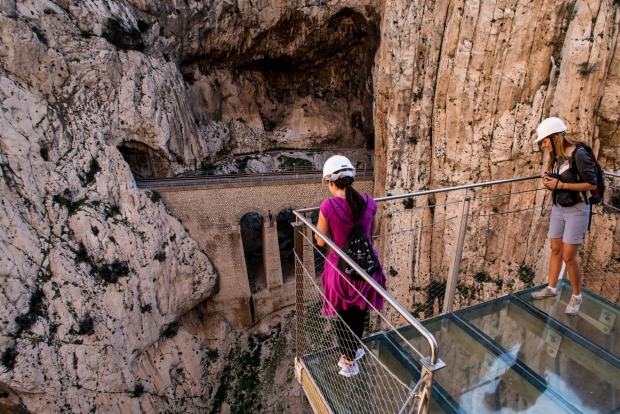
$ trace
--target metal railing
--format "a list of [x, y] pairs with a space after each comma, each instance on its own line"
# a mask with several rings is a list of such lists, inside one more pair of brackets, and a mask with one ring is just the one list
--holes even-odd
[[607, 186], [603, 207], [595, 207], [591, 228], [587, 233], [579, 253], [583, 266], [584, 277], [583, 283], [587, 289], [617, 304], [620, 303], [620, 189], [620, 175], [616, 172], [606, 172]]
[[[298, 361], [306, 355], [320, 353], [322, 348], [333, 349], [330, 339], [339, 334], [335, 331], [348, 329], [336, 311], [332, 308], [336, 325], [330, 334], [326, 328], [323, 319], [316, 310], [310, 319], [306, 316], [307, 308], [317, 308], [331, 305], [322, 294], [314, 274], [307, 269], [314, 269], [312, 259], [307, 263], [313, 248], [321, 255], [325, 266], [331, 265], [313, 242], [312, 234], [316, 234], [325, 240], [326, 244], [344, 260], [390, 305], [413, 327], [425, 338], [430, 348], [430, 355], [424, 356], [403, 337], [400, 338], [421, 358], [421, 378], [413, 387], [405, 384], [366, 348], [364, 352], [371, 361], [365, 364], [362, 384], [366, 384], [364, 393], [355, 397], [364, 401], [358, 408], [359, 412], [412, 412], [427, 413], [430, 402], [434, 372], [446, 366], [439, 357], [437, 344], [432, 334], [370, 276], [341, 250], [337, 245], [317, 228], [304, 214], [317, 210], [311, 208], [294, 211], [298, 221], [295, 226], [295, 244], [297, 296], [296, 305], [297, 327], [297, 357]], [[349, 391], [343, 384], [324, 374], [321, 386], [313, 385], [321, 388], [325, 394], [334, 394], [330, 399], [338, 404]], [[306, 339], [308, 327], [313, 323], [319, 325], [312, 336], [311, 343]], [[366, 306], [374, 311], [377, 318], [382, 315], [368, 301]], [[365, 347], [359, 338], [351, 338], [360, 347]], [[328, 407], [315, 409], [320, 412], [331, 411]], [[397, 330], [388, 320], [382, 319], [393, 330]], [[322, 368], [314, 372], [326, 372], [329, 368]], [[308, 292], [312, 292], [310, 301], [307, 298]], [[372, 382], [372, 387], [367, 386]]]
[[[312, 390], [320, 390], [322, 397], [316, 400], [330, 401], [323, 406], [314, 407], [315, 412], [353, 412], [400, 413], [423, 412], [430, 401], [433, 372], [445, 366], [438, 356], [435, 338], [391, 296], [380, 287], [373, 279], [351, 260], [330, 240], [323, 234], [303, 215], [297, 215], [298, 221], [295, 225], [296, 318], [297, 326], [296, 345], [296, 367], [302, 362], [307, 370], [312, 370], [313, 376], [306, 380], [313, 382]], [[332, 265], [312, 241], [312, 233], [310, 229], [315, 230], [333, 250], [338, 252], [388, 303], [402, 313], [404, 317], [424, 335], [432, 350], [429, 356], [424, 357], [419, 351], [409, 344], [412, 352], [421, 356], [422, 372], [420, 380], [415, 384], [406, 384], [385, 365], [358, 337], [354, 337], [336, 311], [323, 295], [320, 281], [316, 278], [314, 262], [314, 256], [317, 252], [326, 266]], [[334, 337], [343, 336], [343, 332], [360, 349], [364, 349], [365, 359], [359, 374], [352, 381], [344, 383], [334, 370], [340, 354], [333, 342]], [[372, 318], [381, 318], [381, 313], [367, 301], [367, 307], [373, 312]], [[330, 308], [333, 318], [323, 317], [326, 307]], [[304, 384], [303, 374], [299, 371], [296, 376]], [[397, 329], [384, 319], [383, 321], [393, 330]], [[408, 343], [402, 336], [402, 340]]]
[[[150, 189], [180, 187], [189, 187], [230, 184], [247, 184], [269, 182], [296, 181], [298, 180], [315, 181], [321, 181], [322, 177], [322, 171], [301, 168], [296, 170], [281, 170], [266, 172], [255, 172], [232, 174], [209, 174], [189, 176], [151, 178], [136, 178], [137, 187], [141, 189]], [[356, 169], [356, 177], [372, 177], [374, 171], [370, 169]]]
[[[547, 235], [551, 205], [551, 193], [539, 184], [539, 175], [515, 179], [503, 180], [400, 195], [398, 199], [408, 200], [407, 207], [393, 203], [396, 197], [377, 199], [386, 206], [380, 215], [383, 225], [381, 233], [376, 239], [384, 268], [396, 278], [405, 273], [412, 282], [410, 288], [413, 293], [406, 308], [416, 317], [424, 319], [531, 287], [536, 283], [547, 282], [549, 243]], [[620, 198], [616, 173], [606, 173], [608, 188], [603, 206], [593, 206], [592, 224], [584, 239], [580, 251], [585, 287], [613, 302], [619, 300], [618, 279], [620, 264], [620, 231], [617, 227]], [[433, 199], [423, 197], [430, 194], [438, 195]], [[398, 242], [397, 237], [403, 237], [406, 241]], [[503, 246], [511, 246], [510, 251]]]
[[[422, 375], [418, 384], [398, 384], [398, 378], [391, 380], [391, 370], [377, 362], [363, 365], [373, 367], [368, 374], [383, 378], [380, 392], [402, 405], [397, 409], [391, 406], [382, 411], [373, 403], [378, 397], [370, 393], [364, 394], [364, 398], [374, 409], [365, 408], [365, 412], [398, 412], [402, 410], [426, 411], [430, 405], [433, 375], [445, 365], [440, 359], [436, 341], [419, 321], [434, 316], [547, 282], [548, 246], [547, 232], [551, 203], [549, 192], [540, 185], [539, 175], [377, 198], [381, 231], [374, 239], [380, 258], [388, 279], [387, 284], [391, 294], [385, 291], [313, 225], [319, 208], [300, 209], [294, 212], [298, 221], [295, 234], [297, 292], [297, 359], [332, 348], [334, 332], [318, 310], [326, 301], [321, 292], [320, 277], [322, 266], [326, 265], [325, 254], [313, 241], [313, 235], [318, 234], [336, 254], [354, 268], [389, 304], [383, 311], [375, 311], [366, 326], [368, 335], [378, 331], [391, 331], [409, 325], [427, 340], [428, 351], [417, 350], [403, 338], [413, 354], [421, 357]], [[586, 235], [580, 253], [584, 275], [584, 286], [618, 304], [618, 279], [620, 272], [620, 192], [617, 173], [606, 173], [608, 188], [604, 205], [595, 207], [591, 228]], [[330, 389], [333, 394], [330, 401], [337, 401], [340, 384], [335, 382], [318, 384], [322, 390]], [[314, 328], [315, 332], [307, 336], [303, 331]], [[317, 320], [321, 320], [320, 327], [311, 327]], [[399, 393], [394, 391], [398, 386], [405, 388]], [[503, 246], [512, 246], [509, 252]]]

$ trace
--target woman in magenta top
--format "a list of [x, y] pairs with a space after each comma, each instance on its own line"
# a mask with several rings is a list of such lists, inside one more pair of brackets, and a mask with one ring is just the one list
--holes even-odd
[[[341, 375], [349, 377], [359, 372], [358, 360], [363, 356], [363, 348], [358, 349], [358, 338], [363, 336], [364, 321], [368, 310], [368, 302], [379, 311], [383, 308], [384, 300], [365, 280], [352, 280], [337, 268], [339, 256], [331, 250], [327, 256], [322, 276], [323, 292], [327, 301], [323, 307], [323, 316], [334, 316], [337, 312], [336, 326], [339, 345], [342, 355], [338, 364]], [[356, 170], [345, 156], [336, 155], [327, 160], [323, 169], [323, 180], [327, 181], [329, 189], [333, 197], [322, 202], [317, 226], [320, 231], [331, 239], [338, 247], [343, 248], [348, 235], [355, 223], [359, 222], [369, 241], [377, 226], [376, 214], [377, 205], [371, 196], [359, 194], [352, 186]], [[385, 290], [385, 275], [381, 266], [379, 270], [370, 276]], [[318, 246], [325, 246], [324, 240], [315, 235]]]

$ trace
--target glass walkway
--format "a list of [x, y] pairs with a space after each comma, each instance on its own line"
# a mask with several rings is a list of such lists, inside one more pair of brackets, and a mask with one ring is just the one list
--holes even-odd
[[[610, 191], [609, 202], [595, 208], [591, 227], [579, 252], [583, 273], [583, 301], [578, 315], [570, 316], [564, 313], [572, 292], [563, 267], [557, 297], [534, 301], [530, 294], [545, 287], [533, 284], [546, 279], [550, 251], [546, 236], [550, 206], [544, 189], [539, 188], [539, 176], [523, 177], [378, 198], [381, 231], [372, 238], [388, 277], [385, 290], [315, 226], [317, 207], [295, 210], [296, 316], [296, 348], [295, 371], [314, 413], [358, 414], [413, 413], [620, 413], [620, 343], [618, 339], [620, 304], [620, 174], [606, 172]], [[327, 252], [334, 252], [356, 270], [386, 301], [382, 310], [369, 306], [365, 339], [352, 338], [323, 293], [323, 271]], [[359, 374], [346, 378], [339, 374], [338, 362], [345, 342], [366, 352], [359, 362]], [[328, 243], [329, 249], [320, 249], [314, 241], [316, 234]]]
[[[427, 320], [422, 323], [435, 337], [447, 367], [436, 372], [429, 412], [444, 413], [507, 413], [517, 412], [532, 413], [620, 413], [620, 344], [618, 337], [620, 307], [584, 289], [582, 293], [584, 300], [578, 316], [565, 315], [564, 310], [571, 293], [570, 285], [564, 279], [559, 286], [560, 294], [555, 298], [536, 301], [531, 300], [531, 293], [543, 287], [537, 287]], [[411, 326], [394, 331], [378, 333], [363, 340], [365, 346], [375, 358], [365, 357], [360, 364], [361, 370], [373, 371], [367, 364], [384, 364], [405, 384], [415, 383], [420, 379], [421, 368], [418, 356], [411, 354], [408, 347], [401, 346], [404, 338], [427, 355], [429, 345]], [[329, 378], [338, 377], [336, 372], [324, 372], [324, 367], [334, 365], [316, 363], [322, 359], [337, 360], [336, 349], [327, 349], [318, 354], [303, 356], [303, 362], [326, 406], [320, 411], [339, 413], [373, 412], [372, 408], [359, 400], [360, 407], [351, 407], [351, 398], [339, 402], [339, 394], [330, 395]], [[361, 392], [364, 387], [373, 387], [371, 376], [359, 375], [348, 380], [351, 393]], [[389, 389], [380, 412], [399, 412], [400, 406], [389, 407]]]

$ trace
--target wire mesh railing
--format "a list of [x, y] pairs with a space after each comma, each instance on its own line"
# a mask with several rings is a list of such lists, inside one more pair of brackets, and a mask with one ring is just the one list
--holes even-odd
[[[545, 191], [537, 187], [538, 176], [527, 177], [425, 191], [376, 199], [381, 207], [380, 217], [381, 231], [375, 240], [388, 277], [388, 290], [398, 298], [412, 314], [422, 320], [462, 307], [488, 300], [526, 286], [522, 283], [512, 282], [519, 271], [531, 274], [532, 263], [538, 260], [540, 245], [538, 238], [548, 219], [544, 217]], [[535, 242], [521, 244], [519, 251], [506, 249], [520, 231], [521, 238], [533, 237]], [[396, 280], [390, 284], [391, 277]]]
[[[540, 186], [538, 175], [511, 180], [505, 180], [409, 194], [377, 200], [381, 207], [381, 233], [376, 240], [382, 262], [388, 276], [388, 290], [415, 316], [422, 320], [449, 311], [483, 302], [534, 286], [547, 280], [549, 245], [547, 233], [551, 208], [551, 193]], [[584, 276], [583, 286], [617, 304], [620, 297], [618, 280], [620, 275], [620, 227], [618, 223], [620, 208], [620, 176], [613, 173], [606, 173], [607, 189], [604, 205], [593, 207], [591, 228], [586, 234], [580, 254]], [[390, 276], [397, 279], [391, 286]]]
[[[468, 306], [487, 301], [546, 282], [550, 250], [547, 235], [551, 205], [550, 192], [540, 186], [539, 176], [526, 177], [378, 198], [380, 231], [374, 239], [387, 279], [387, 295], [396, 300], [397, 307], [388, 302], [382, 311], [373, 311], [367, 320], [364, 332], [366, 336], [381, 332], [393, 332], [411, 323], [409, 316], [422, 320]], [[318, 231], [312, 223], [311, 214], [317, 212], [317, 208], [298, 210], [295, 214], [301, 223], [297, 233], [304, 236], [296, 240], [296, 246], [303, 246], [301, 255], [296, 257], [298, 330], [298, 358], [314, 365], [310, 370], [333, 373], [338, 359], [338, 329], [347, 329], [332, 318], [326, 318], [322, 310], [327, 301], [322, 297], [321, 276], [327, 248], [321, 249], [313, 241], [312, 234]], [[374, 356], [378, 353], [368, 342], [353, 338], [356, 345], [364, 348], [366, 356], [356, 383], [361, 387], [351, 394], [351, 382], [345, 382], [337, 375], [314, 377], [318, 386], [336, 412], [366, 412], [398, 412], [402, 409], [423, 412], [429, 406], [430, 390], [429, 373], [416, 384], [408, 383], [398, 376], [398, 367], [393, 367]], [[603, 206], [593, 206], [592, 223], [580, 250], [584, 287], [615, 303], [619, 303], [620, 249], [620, 174], [606, 173], [608, 188]], [[402, 337], [398, 342], [407, 345], [407, 353], [423, 359], [428, 357], [431, 348], [417, 349]], [[329, 245], [343, 258], [342, 251]], [[355, 409], [360, 400], [364, 409]]]
[[[304, 309], [297, 314], [298, 322], [303, 323], [303, 330], [297, 332], [298, 352], [308, 370], [312, 372], [315, 384], [320, 390], [334, 412], [396, 413], [406, 406], [412, 387], [401, 380], [383, 363], [361, 339], [353, 334], [337, 311], [331, 306], [322, 293], [321, 279], [304, 267], [300, 269], [302, 273], [297, 280], [303, 280], [298, 285], [298, 309]], [[343, 377], [336, 375], [340, 369], [342, 349], [348, 347], [356, 349], [356, 357], [359, 357], [362, 368], [358, 374], [343, 381]], [[312, 246], [315, 251], [319, 250], [308, 235], [304, 233], [303, 238], [304, 246]], [[382, 315], [372, 308], [373, 313], [377, 316]], [[332, 315], [329, 319], [326, 314]]]
[[595, 207], [592, 219], [591, 231], [586, 234], [582, 248], [579, 253], [583, 266], [584, 275], [583, 280], [584, 286], [589, 290], [617, 304], [620, 302], [620, 173], [606, 173], [607, 183], [605, 202], [602, 207]]
[[[309, 168], [299, 168], [294, 170], [277, 170], [262, 172], [243, 171], [233, 174], [222, 174], [206, 173], [199, 175], [168, 177], [136, 177], [136, 183], [137, 187], [142, 189], [180, 187], [192, 187], [210, 185], [239, 184], [245, 184], [288, 181], [322, 181], [322, 171]], [[358, 177], [372, 177], [374, 171], [370, 168], [361, 168], [355, 171]]]
[[[406, 308], [417, 318], [422, 320], [440, 313], [443, 305], [443, 297], [446, 285], [445, 281], [438, 281], [431, 275], [448, 272], [448, 267], [438, 268], [431, 262], [424, 259], [428, 251], [442, 249], [436, 245], [437, 235], [443, 234], [453, 226], [458, 217], [455, 211], [443, 212], [434, 218], [434, 212], [459, 202], [454, 199], [445, 199], [441, 201], [424, 199], [407, 198], [385, 202], [379, 217], [381, 228], [380, 234], [374, 237], [388, 280], [388, 291], [395, 294]], [[390, 315], [390, 319], [401, 318], [398, 314]], [[389, 257], [380, 253], [390, 251]], [[390, 284], [391, 280], [399, 283]], [[408, 294], [402, 294], [405, 289]]]
[[[367, 274], [312, 224], [310, 219], [305, 217], [303, 212], [296, 211], [299, 223], [307, 227], [297, 226], [295, 236], [297, 307], [297, 363], [312, 374], [313, 388], [319, 390], [326, 408], [317, 408], [315, 412], [338, 412], [399, 413], [426, 412], [429, 403], [433, 372], [446, 366], [438, 357], [436, 342], [430, 333], [408, 313]], [[314, 243], [312, 233], [316, 233], [324, 239], [331, 249], [338, 252], [385, 300], [385, 308], [400, 313], [407, 324], [413, 326], [426, 338], [429, 349], [426, 357], [405, 339], [401, 338], [408, 346], [407, 352], [420, 357], [421, 375], [415, 383], [400, 377], [387, 365], [385, 358], [380, 358], [377, 346], [363, 341], [353, 333], [350, 322], [345, 322], [343, 314], [335, 309], [323, 294], [321, 275], [323, 266], [335, 266], [325, 258], [325, 252]], [[385, 326], [387, 330], [396, 331], [400, 326], [395, 325], [370, 303], [366, 301], [368, 311], [363, 330], [368, 334], [378, 332], [377, 326]], [[354, 348], [356, 359], [360, 359], [360, 372], [345, 381], [337, 374], [339, 369], [344, 368], [341, 356], [346, 348]], [[348, 279], [344, 277], [344, 283], [349, 283]]]

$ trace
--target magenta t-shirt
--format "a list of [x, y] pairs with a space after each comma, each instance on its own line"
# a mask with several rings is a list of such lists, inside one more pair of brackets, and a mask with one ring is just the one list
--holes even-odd
[[[335, 197], [323, 201], [320, 208], [321, 212], [329, 224], [330, 229], [333, 241], [341, 248], [343, 247], [347, 237], [354, 224], [351, 210], [345, 199], [339, 197]], [[371, 239], [370, 232], [373, 218], [377, 210], [377, 205], [373, 198], [366, 195], [362, 195], [367, 204], [366, 209], [360, 221], [360, 224], [369, 240]]]
[[[360, 309], [366, 309], [369, 303], [378, 310], [382, 309], [384, 301], [371, 285], [364, 281], [352, 281], [337, 269], [337, 265], [339, 257], [336, 253], [330, 250], [327, 258], [322, 276], [323, 292], [327, 300], [323, 305], [323, 315], [327, 316], [332, 315], [341, 310], [345, 310], [357, 305]], [[319, 209], [329, 224], [332, 239], [336, 245], [342, 249], [348, 235], [354, 224], [351, 211], [345, 199], [339, 197], [323, 200]], [[360, 221], [362, 227], [368, 239], [371, 240], [370, 232], [373, 218], [377, 210], [377, 204], [371, 196], [362, 195], [367, 204], [366, 209]], [[385, 290], [385, 276], [382, 267], [371, 277]]]

